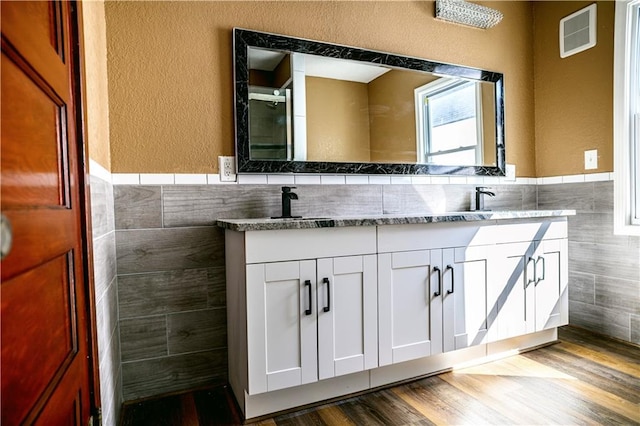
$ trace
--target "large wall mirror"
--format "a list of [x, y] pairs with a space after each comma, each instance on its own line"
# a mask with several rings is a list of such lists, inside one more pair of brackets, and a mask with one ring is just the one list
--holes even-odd
[[505, 170], [503, 74], [386, 53], [240, 29], [234, 29], [235, 79], [236, 152], [238, 173], [329, 173], [352, 174], [450, 174], [503, 176]]

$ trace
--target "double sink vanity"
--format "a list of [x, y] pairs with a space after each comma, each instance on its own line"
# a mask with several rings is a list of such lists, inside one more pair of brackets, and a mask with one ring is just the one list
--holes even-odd
[[574, 211], [511, 211], [507, 212], [461, 212], [432, 215], [275, 219], [218, 220], [218, 225], [225, 229], [229, 381], [246, 419], [362, 391], [442, 371], [466, 363], [473, 363], [556, 341], [557, 327], [568, 323], [567, 262], [567, 217]]
[[[283, 187], [283, 218], [232, 220], [217, 220], [225, 233], [229, 382], [246, 420], [431, 374], [548, 344], [557, 339], [557, 327], [568, 323], [567, 217], [575, 211], [452, 212], [442, 214], [291, 218], [290, 201], [298, 196]], [[234, 29], [235, 121], [237, 170], [239, 174], [416, 175], [460, 175], [494, 177], [506, 175], [504, 100], [504, 78], [501, 73], [383, 52], [242, 29]], [[477, 187], [476, 206], [481, 211], [483, 195], [494, 196], [487, 188]]]

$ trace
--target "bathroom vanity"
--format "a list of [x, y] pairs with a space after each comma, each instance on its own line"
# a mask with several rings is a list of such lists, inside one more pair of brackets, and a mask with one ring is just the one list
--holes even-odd
[[512, 212], [464, 212], [439, 215], [354, 217], [282, 220], [276, 219], [219, 220], [217, 224], [225, 229], [229, 381], [246, 419], [439, 372], [467, 363], [477, 363], [556, 341], [557, 327], [568, 323], [567, 218], [574, 211], [516, 211]]

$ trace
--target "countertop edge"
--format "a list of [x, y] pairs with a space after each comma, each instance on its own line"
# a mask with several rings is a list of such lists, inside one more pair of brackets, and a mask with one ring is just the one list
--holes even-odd
[[239, 232], [269, 230], [306, 229], [360, 226], [377, 226], [411, 224], [423, 224], [449, 222], [465, 222], [491, 220], [526, 219], [537, 218], [548, 218], [568, 216], [572, 216], [576, 214], [575, 210], [524, 210], [520, 211], [494, 211], [472, 212], [456, 212], [402, 215], [372, 215], [314, 218], [282, 219], [257, 218], [237, 219], [218, 219], [214, 224], [225, 229]]

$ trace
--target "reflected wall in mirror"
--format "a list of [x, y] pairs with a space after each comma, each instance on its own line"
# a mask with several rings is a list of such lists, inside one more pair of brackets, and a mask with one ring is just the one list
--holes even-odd
[[332, 173], [504, 175], [503, 74], [385, 53], [239, 29], [234, 29], [236, 105], [236, 151], [239, 173]]

